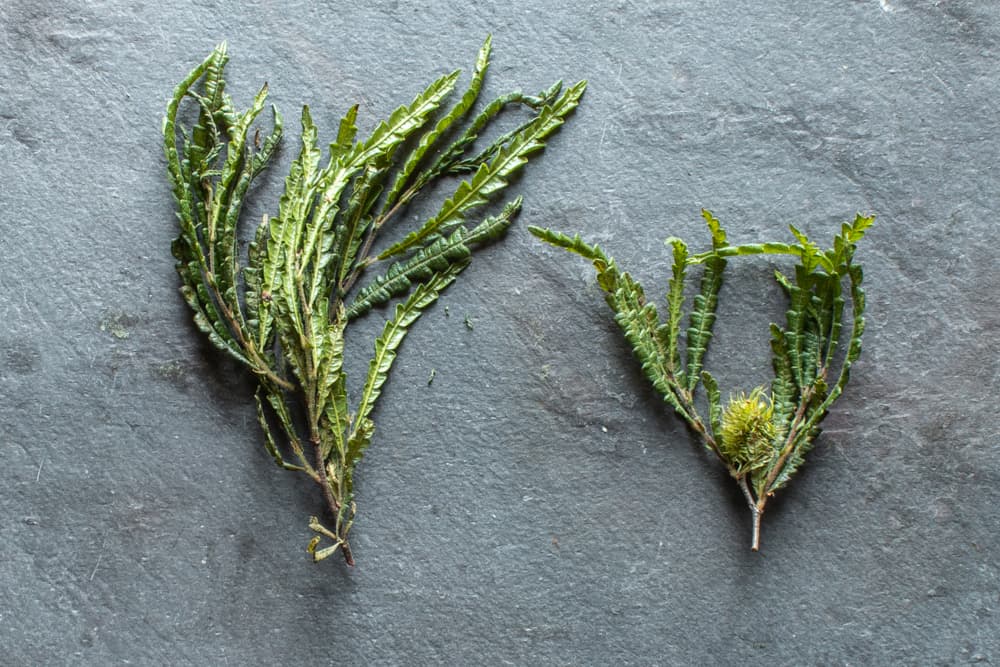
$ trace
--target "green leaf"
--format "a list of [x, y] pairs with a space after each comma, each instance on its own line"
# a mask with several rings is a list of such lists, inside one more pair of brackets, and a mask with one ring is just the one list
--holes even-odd
[[278, 466], [288, 470], [297, 471], [305, 471], [302, 467], [297, 465], [291, 464], [285, 461], [278, 447], [270, 425], [265, 414], [261, 395], [264, 389], [260, 387], [255, 394], [255, 400], [257, 408], [258, 421], [264, 433], [265, 441], [265, 448], [275, 461]]
[[469, 86], [458, 102], [436, 124], [434, 128], [423, 135], [418, 144], [409, 154], [399, 172], [386, 198], [383, 211], [387, 211], [397, 202], [405, 187], [411, 183], [414, 174], [428, 153], [454, 124], [465, 116], [477, 100], [488, 68], [492, 39], [489, 35], [479, 51]]
[[529, 232], [547, 243], [567, 250], [592, 261], [600, 260], [607, 264], [612, 263], [598, 245], [590, 245], [583, 241], [579, 235], [569, 236], [552, 230], [535, 226], [528, 226]]
[[807, 339], [808, 305], [811, 297], [812, 279], [812, 273], [801, 263], [795, 270], [795, 283], [791, 285], [789, 292], [790, 301], [789, 308], [786, 312], [786, 320], [787, 326], [784, 332], [784, 338], [796, 383], [800, 391], [804, 391], [807, 386], [811, 383], [813, 375], [807, 371], [808, 362], [807, 357]]
[[709, 404], [709, 419], [714, 437], [718, 439], [722, 431], [722, 417], [723, 411], [721, 403], [721, 394], [716, 379], [707, 371], [702, 371], [702, 381], [705, 388]]
[[788, 277], [781, 272], [775, 269], [774, 276], [776, 281], [783, 290], [785, 291], [786, 295], [790, 295], [792, 284]]
[[688, 258], [688, 264], [699, 264], [714, 257], [729, 257], [748, 256], [764, 254], [773, 255], [787, 255], [797, 257], [802, 257], [802, 247], [797, 245], [779, 242], [768, 242], [752, 244], [729, 245], [710, 251], [693, 255]]
[[322, 174], [319, 169], [321, 153], [318, 147], [318, 131], [314, 123], [309, 106], [304, 104], [301, 114], [301, 134], [299, 155], [292, 164], [285, 183], [285, 189], [280, 199], [277, 228], [280, 233], [277, 239], [286, 247], [294, 247], [300, 244], [306, 225], [315, 204], [315, 198]]
[[[347, 462], [352, 468], [359, 461], [370, 444], [374, 434], [375, 426], [371, 419], [364, 418], [351, 434], [346, 455]], [[349, 480], [353, 481], [352, 477], [348, 477]]]
[[447, 238], [440, 238], [404, 260], [392, 264], [383, 276], [378, 277], [361, 289], [347, 311], [348, 320], [364, 314], [374, 307], [388, 302], [391, 298], [408, 292], [414, 283], [426, 280], [454, 263], [465, 261], [472, 253], [469, 245], [494, 239], [509, 226], [520, 207], [523, 200], [519, 197], [506, 205], [500, 215], [487, 218], [470, 232], [461, 226]]
[[754, 472], [754, 487], [759, 495], [769, 495], [784, 487], [805, 461], [805, 455], [814, 447], [814, 440], [818, 433], [812, 432], [800, 440], [785, 461], [771, 485], [764, 489], [763, 483], [771, 469], [765, 468]]
[[375, 342], [375, 354], [371, 361], [365, 386], [358, 406], [354, 436], [361, 424], [369, 417], [381, 392], [382, 387], [387, 379], [398, 350], [410, 328], [428, 306], [434, 303], [442, 291], [455, 280], [458, 274], [470, 263], [466, 260], [451, 265], [446, 269], [437, 273], [425, 282], [419, 285], [404, 303], [397, 305], [393, 319], [387, 322], [382, 333]]
[[776, 324], [771, 324], [771, 333], [772, 363], [775, 376], [772, 382], [771, 392], [776, 430], [782, 438], [787, 433], [796, 409], [798, 394], [798, 386], [788, 351], [784, 333]]
[[394, 297], [408, 292], [414, 283], [427, 279], [439, 271], [447, 269], [452, 263], [464, 261], [471, 256], [471, 251], [465, 243], [466, 231], [461, 227], [448, 238], [442, 238], [425, 247], [405, 260], [392, 264], [383, 276], [379, 276], [359, 291], [357, 296], [347, 311], [348, 318], [353, 319], [367, 312], [374, 306], [384, 304]]
[[355, 164], [364, 164], [393, 150], [407, 138], [426, 124], [443, 99], [452, 91], [460, 72], [456, 70], [439, 78], [413, 100], [411, 104], [397, 108], [386, 121], [381, 122], [362, 146], [351, 162]]
[[[253, 157], [252, 166], [253, 172], [255, 176], [263, 171], [279, 146], [283, 133], [283, 117], [276, 106], [272, 105], [272, 132], [264, 141]], [[255, 136], [255, 144], [257, 140]]]
[[[254, 267], [259, 273], [257, 301], [258, 305], [256, 342], [261, 349], [267, 347], [271, 339], [275, 305], [280, 304], [286, 314], [295, 320], [295, 334], [302, 331], [298, 302], [294, 280], [298, 254], [288, 251], [300, 245], [306, 223], [313, 206], [319, 173], [320, 152], [318, 148], [318, 133], [308, 106], [303, 106], [301, 116], [302, 130], [300, 152], [292, 164], [285, 182], [285, 189], [280, 199], [278, 215], [267, 223], [266, 250], [260, 254], [260, 265]], [[291, 330], [286, 325], [286, 338]]]
[[[800, 231], [793, 225], [789, 225], [790, 230], [798, 242], [801, 250], [800, 257], [804, 269], [808, 272], [812, 272], [817, 265], [825, 259], [819, 248], [815, 243], [808, 239], [806, 235]], [[829, 266], [828, 270], [833, 270]]]
[[691, 421], [692, 416], [683, 405], [682, 390], [669, 367], [670, 355], [664, 344], [663, 328], [654, 305], [646, 302], [642, 287], [632, 279], [628, 273], [621, 273], [616, 276], [615, 289], [608, 294], [607, 301], [615, 312], [615, 319], [621, 328], [641, 365], [643, 372], [664, 399], [686, 420]]
[[697, 385], [701, 372], [703, 359], [712, 336], [712, 330], [716, 317], [715, 312], [718, 300], [718, 293], [721, 288], [726, 261], [719, 256], [705, 261], [705, 267], [701, 282], [701, 292], [695, 297], [693, 308], [690, 314], [686, 348], [687, 358], [686, 368], [687, 390], [692, 392]]
[[832, 405], [841, 395], [849, 379], [851, 368], [861, 355], [862, 339], [866, 323], [863, 313], [865, 309], [865, 294], [861, 286], [863, 279], [862, 267], [858, 265], [850, 265], [848, 275], [850, 281], [852, 305], [852, 327], [850, 341], [836, 381], [827, 394], [819, 404], [812, 412], [803, 429], [806, 432], [818, 427]]
[[523, 204], [523, 197], [519, 196], [505, 204], [499, 215], [487, 217], [469, 232], [466, 238], [467, 245], [483, 245], [499, 239], [506, 231], [520, 212]]
[[307, 368], [306, 357], [308, 353], [299, 342], [305, 334], [305, 325], [302, 318], [296, 277], [302, 257], [295, 249], [301, 247], [306, 225], [313, 208], [316, 190], [320, 175], [319, 168], [320, 153], [317, 141], [318, 133], [308, 106], [302, 106], [302, 134], [299, 154], [292, 163], [285, 181], [285, 190], [278, 204], [278, 217], [269, 219], [266, 249], [261, 255], [259, 286], [257, 320], [257, 344], [263, 349], [270, 342], [276, 313], [283, 315], [279, 333], [286, 358], [299, 377], [304, 377]]
[[456, 156], [453, 161], [447, 163], [446, 167], [442, 167], [443, 173], [454, 174], [465, 174], [477, 171], [480, 165], [491, 162], [509, 142], [525, 131], [530, 129], [538, 117], [534, 117], [525, 121], [513, 129], [496, 137], [491, 143], [474, 155], [463, 157]]
[[[189, 93], [194, 85], [205, 73], [210, 66], [221, 72], [227, 59], [225, 43], [222, 43], [201, 63], [190, 72], [176, 87], [168, 104], [162, 126], [162, 132], [164, 139], [164, 149], [168, 167], [168, 176], [174, 189], [174, 195], [179, 204], [188, 199], [188, 193], [186, 189], [187, 182], [183, 174], [177, 149], [177, 137], [176, 120], [179, 107], [182, 101]], [[190, 218], [182, 210], [182, 218]]]
[[336, 141], [330, 147], [331, 161], [334, 157], [343, 155], [348, 153], [354, 143], [358, 130], [356, 123], [359, 105], [355, 103], [341, 119], [339, 123]]
[[687, 247], [682, 240], [672, 237], [665, 242], [673, 248], [672, 276], [669, 284], [668, 303], [669, 312], [666, 344], [668, 349], [670, 367], [681, 385], [686, 384], [684, 368], [681, 361], [679, 347], [681, 322], [683, 314], [685, 280], [686, 282]]
[[325, 419], [324, 436], [321, 441], [321, 455], [324, 461], [330, 457], [332, 450], [336, 449], [342, 458], [345, 453], [345, 441], [349, 419], [347, 403], [346, 375], [343, 370], [345, 317], [342, 311], [331, 324], [327, 326], [323, 334], [324, 339], [317, 366], [317, 395], [314, 411]]
[[851, 262], [856, 245], [864, 236], [867, 230], [874, 222], [874, 216], [865, 217], [858, 214], [852, 223], [843, 223], [840, 234], [835, 237], [833, 247], [825, 253], [831, 267], [830, 271], [845, 275], [848, 266]]
[[571, 237], [548, 229], [529, 227], [529, 231], [542, 240], [592, 261], [598, 274], [598, 283], [607, 294], [607, 301], [615, 314], [615, 319], [625, 335], [647, 378], [664, 399], [683, 417], [690, 422], [695, 418], [684, 404], [687, 398], [684, 394], [684, 389], [674, 372], [674, 351], [669, 346], [669, 324], [662, 324], [654, 305], [647, 302], [642, 287], [626, 273], [619, 272], [614, 263], [597, 245], [590, 246], [578, 236]]
[[343, 223], [337, 226], [333, 244], [334, 252], [328, 259], [335, 270], [331, 272], [338, 285], [342, 285], [350, 272], [356, 268], [357, 255], [371, 226], [374, 222], [371, 213], [382, 191], [382, 183], [388, 168], [381, 160], [368, 165], [357, 179], [343, 217]]
[[702, 209], [701, 214], [709, 228], [712, 237], [713, 249], [717, 251], [728, 245], [726, 232], [722, 227], [720, 221], [714, 217], [712, 213], [706, 209]]
[[400, 253], [420, 243], [431, 235], [446, 231], [464, 222], [466, 214], [472, 209], [488, 203], [493, 196], [507, 186], [508, 179], [528, 161], [529, 156], [545, 147], [542, 141], [561, 126], [566, 118], [578, 104], [586, 86], [586, 82], [581, 82], [567, 90], [551, 107], [546, 107], [532, 124], [520, 133], [488, 164], [482, 164], [471, 180], [462, 182], [436, 215], [429, 220], [419, 229], [411, 233], [382, 253], [378, 258], [383, 259]]
[[316, 376], [318, 389], [315, 406], [316, 413], [323, 413], [328, 402], [332, 397], [334, 387], [342, 377], [343, 371], [346, 320], [342, 307], [335, 318], [324, 328], [319, 337], [320, 342], [318, 346], [321, 353], [318, 359]]
[[422, 180], [435, 174], [457, 174], [475, 171], [480, 163], [491, 160], [508, 141], [519, 132], [523, 131], [534, 118], [495, 139], [489, 146], [473, 157], [467, 158], [462, 157], [488, 125], [498, 118], [500, 114], [515, 105], [524, 105], [539, 111], [545, 107], [553, 104], [562, 91], [562, 82], [558, 81], [537, 96], [530, 96], [516, 91], [494, 99], [476, 116], [459, 139], [452, 143], [438, 158], [431, 167], [422, 173], [418, 180]]

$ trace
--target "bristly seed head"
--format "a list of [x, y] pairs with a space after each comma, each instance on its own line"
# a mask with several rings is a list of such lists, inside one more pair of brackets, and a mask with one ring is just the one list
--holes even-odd
[[720, 451], [729, 464], [739, 473], [746, 473], [766, 466], [773, 452], [772, 443], [775, 436], [775, 426], [773, 422], [773, 406], [769, 396], [765, 394], [763, 387], [756, 387], [748, 396], [742, 393], [732, 397], [723, 412], [721, 420]]

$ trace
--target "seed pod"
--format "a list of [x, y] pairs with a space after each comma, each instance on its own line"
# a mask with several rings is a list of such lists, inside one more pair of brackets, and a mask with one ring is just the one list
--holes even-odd
[[775, 435], [772, 403], [762, 387], [757, 387], [748, 396], [743, 393], [731, 398], [722, 414], [721, 425], [720, 451], [730, 465], [739, 473], [746, 473], [764, 467], [770, 458], [773, 450], [772, 445]]

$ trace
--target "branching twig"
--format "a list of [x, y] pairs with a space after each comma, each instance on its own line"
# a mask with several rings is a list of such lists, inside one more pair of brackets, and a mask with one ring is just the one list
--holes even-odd
[[[348, 538], [355, 512], [353, 473], [374, 435], [372, 413], [407, 331], [468, 264], [474, 247], [497, 238], [512, 221], [521, 199], [509, 203], [500, 214], [467, 229], [468, 219], [498, 197], [511, 179], [571, 114], [584, 92], [584, 81], [560, 93], [557, 87], [534, 108], [533, 119], [480, 156], [469, 157], [465, 152], [508, 103], [528, 98], [519, 95], [493, 103], [469, 121], [490, 60], [489, 38], [479, 54], [468, 89], [450, 109], [442, 106], [458, 80], [458, 71], [437, 79], [409, 104], [399, 107], [364, 140], [357, 140], [356, 105], [342, 119], [326, 165], [322, 167], [318, 135], [308, 107], [303, 107], [301, 149], [290, 170], [275, 217], [265, 216], [249, 249], [247, 265], [240, 270], [235, 243], [243, 198], [253, 178], [263, 170], [281, 139], [283, 120], [275, 108], [273, 132], [263, 141], [250, 129], [266, 103], [267, 87], [262, 88], [247, 111], [237, 112], [224, 90], [225, 45], [221, 45], [180, 83], [168, 105], [163, 127], [168, 173], [179, 211], [180, 235], [172, 245], [184, 296], [194, 313], [195, 322], [213, 344], [246, 365], [257, 377], [260, 387], [255, 397], [268, 451], [282, 468], [304, 472], [320, 486], [336, 527], [331, 531], [315, 520], [309, 550], [318, 561], [340, 549], [349, 565], [354, 561]], [[435, 216], [397, 240], [384, 255], [402, 258], [357, 292], [349, 306], [345, 301], [366, 269], [376, 261], [371, 252], [387, 221], [405, 208], [424, 186], [445, 176], [460, 160], [473, 176], [459, 183]], [[397, 297], [403, 297], [378, 338], [361, 397], [351, 413], [343, 358], [345, 329], [353, 319]], [[298, 464], [284, 461], [264, 404], [269, 403]], [[188, 129], [177, 125], [179, 106], [192, 98], [200, 110], [198, 122]], [[440, 141], [456, 130], [461, 141], [446, 146]], [[313, 446], [313, 465], [302, 448], [306, 440]], [[316, 549], [324, 537], [334, 545]], [[305, 413], [304, 427], [292, 416]]]
[[[854, 248], [874, 219], [858, 215], [852, 223], [845, 223], [830, 249], [822, 251], [793, 226], [796, 244], [776, 243], [731, 246], [719, 221], [707, 211], [702, 211], [712, 237], [712, 251], [691, 256], [680, 239], [668, 239], [674, 254], [673, 276], [670, 284], [668, 321], [662, 324], [653, 305], [646, 302], [642, 288], [598, 247], [547, 229], [529, 228], [540, 239], [592, 260], [615, 316], [652, 384], [709, 450], [719, 458], [740, 487], [752, 516], [752, 550], [759, 550], [761, 518], [769, 498], [788, 481], [811, 448], [821, 420], [845, 386], [850, 367], [860, 353], [863, 329], [864, 293], [860, 290], [861, 268], [853, 263]], [[789, 255], [797, 259], [794, 282], [778, 274], [779, 281], [791, 298], [785, 328], [772, 324], [772, 343], [775, 377], [769, 394], [762, 388], [732, 398], [724, 409], [715, 379], [701, 368], [712, 335], [717, 299], [727, 258], [758, 254]], [[850, 279], [853, 317], [852, 335], [838, 380], [822, 401], [831, 360], [838, 350], [840, 323], [845, 302], [840, 297], [843, 280]], [[679, 347], [687, 265], [705, 264], [700, 293], [695, 297], [686, 338], [686, 365], [682, 363]], [[710, 411], [708, 424], [700, 417], [692, 399], [699, 382], [705, 387]]]

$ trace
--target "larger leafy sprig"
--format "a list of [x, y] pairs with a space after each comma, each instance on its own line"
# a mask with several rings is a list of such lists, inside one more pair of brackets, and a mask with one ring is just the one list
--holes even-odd
[[[373, 412], [400, 347], [411, 326], [468, 264], [474, 248], [500, 237], [520, 208], [520, 197], [509, 202], [500, 213], [469, 226], [469, 218], [500, 195], [512, 177], [577, 106], [587, 84], [581, 82], [564, 90], [559, 83], [535, 96], [512, 92], [472, 115], [489, 64], [491, 45], [489, 38], [480, 51], [467, 89], [449, 109], [441, 106], [458, 81], [459, 71], [439, 77], [409, 104], [398, 108], [365, 139], [357, 139], [357, 105], [344, 116], [323, 165], [317, 130], [307, 106], [301, 112], [301, 148], [290, 169], [275, 217], [265, 217], [249, 245], [245, 266], [237, 243], [242, 205], [253, 180], [264, 170], [282, 138], [282, 117], [274, 108], [272, 133], [263, 138], [251, 127], [264, 108], [268, 88], [263, 86], [248, 110], [238, 112], [225, 90], [226, 45], [220, 45], [178, 85], [168, 105], [163, 130], [169, 178], [177, 204], [180, 234], [172, 246], [185, 299], [194, 312], [194, 321], [214, 345], [247, 367], [257, 378], [256, 406], [267, 450], [281, 467], [303, 473], [321, 487], [333, 524], [327, 527], [314, 516], [309, 525], [316, 533], [308, 549], [318, 561], [340, 550], [349, 565], [354, 563], [348, 537], [355, 515], [354, 472], [374, 434]], [[396, 297], [403, 297], [376, 341], [366, 380], [351, 405], [344, 368], [344, 334], [354, 319]], [[376, 242], [391, 220], [428, 186], [446, 176], [471, 174], [427, 221], [375, 255]], [[520, 107], [530, 112], [528, 120], [474, 153], [475, 141], [503, 111]], [[185, 99], [196, 104], [197, 122], [190, 128], [179, 126], [178, 111]], [[357, 285], [373, 263], [396, 257], [383, 273], [362, 286]], [[332, 543], [317, 549], [324, 536]]]
[[[851, 368], [860, 355], [865, 303], [861, 266], [854, 262], [855, 248], [875, 218], [858, 215], [853, 222], [844, 224], [828, 250], [822, 250], [795, 227], [790, 228], [796, 242], [731, 245], [719, 221], [709, 211], [702, 211], [712, 237], [712, 250], [691, 256], [685, 243], [676, 237], [666, 240], [673, 253], [673, 271], [669, 286], [667, 319], [663, 321], [639, 284], [596, 245], [546, 229], [530, 227], [531, 232], [545, 241], [591, 260], [597, 272], [597, 280], [647, 378], [709, 450], [724, 464], [746, 498], [752, 517], [752, 550], [759, 550], [760, 520], [769, 499], [792, 478], [820, 432], [820, 423], [846, 386]], [[776, 271], [776, 279], [790, 298], [785, 325], [771, 324], [774, 378], [769, 393], [762, 387], [734, 396], [724, 408], [716, 379], [702, 367], [712, 335], [718, 297], [728, 258], [759, 254], [791, 255], [798, 260], [790, 277]], [[703, 264], [700, 291], [694, 298], [681, 355], [683, 308], [688, 266]], [[695, 402], [695, 390], [703, 384], [708, 402], [708, 420], [701, 416]], [[849, 336], [843, 336], [846, 283], [851, 305]]]

